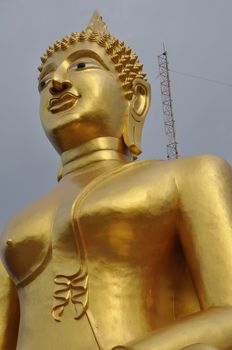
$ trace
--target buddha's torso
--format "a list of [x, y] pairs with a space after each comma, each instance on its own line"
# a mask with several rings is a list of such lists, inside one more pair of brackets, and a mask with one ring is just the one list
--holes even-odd
[[[123, 344], [159, 327], [172, 323], [176, 319], [199, 310], [199, 305], [177, 237], [176, 222], [178, 207], [178, 198], [173, 174], [166, 162], [143, 161], [116, 167], [103, 174], [97, 170], [88, 174], [66, 176], [55, 189], [25, 210], [12, 221], [2, 237], [1, 248], [4, 263], [18, 287], [21, 313], [18, 350], [56, 349], [77, 350], [98, 350], [95, 335], [105, 350], [119, 344]], [[55, 321], [52, 312], [54, 306], [59, 306], [59, 300], [53, 297], [54, 291], [64, 286], [54, 284], [54, 278], [59, 274], [66, 276], [80, 272], [81, 267], [84, 275], [75, 286], [87, 287], [81, 295], [74, 300], [84, 303], [88, 301], [87, 310], [79, 319], [74, 319], [82, 311], [82, 304], [73, 304], [69, 298], [59, 322]], [[78, 289], [70, 289], [70, 296], [78, 294]], [[68, 296], [68, 289], [61, 296]]]

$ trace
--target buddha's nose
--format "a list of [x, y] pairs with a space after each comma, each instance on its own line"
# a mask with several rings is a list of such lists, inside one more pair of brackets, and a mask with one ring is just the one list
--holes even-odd
[[52, 95], [54, 95], [61, 92], [66, 90], [72, 87], [72, 85], [70, 81], [68, 80], [61, 81], [57, 79], [52, 79], [51, 84], [51, 86], [49, 90]]

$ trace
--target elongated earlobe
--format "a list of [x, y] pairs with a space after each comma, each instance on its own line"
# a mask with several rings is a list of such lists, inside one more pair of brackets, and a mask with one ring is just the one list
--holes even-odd
[[123, 133], [123, 138], [125, 143], [131, 152], [136, 156], [142, 152], [141, 147], [141, 139], [143, 127], [146, 115], [149, 109], [151, 96], [150, 84], [146, 81], [142, 79], [136, 78], [133, 83], [133, 97], [130, 103], [128, 116], [126, 124]]

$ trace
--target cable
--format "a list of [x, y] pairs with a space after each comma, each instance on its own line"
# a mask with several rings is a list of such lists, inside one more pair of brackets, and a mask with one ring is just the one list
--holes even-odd
[[200, 76], [189, 73], [186, 73], [170, 69], [169, 69], [171, 72], [181, 75], [187, 76], [192, 78], [199, 79], [210, 82], [220, 85], [229, 86], [227, 87], [232, 87], [232, 84], [216, 80], [207, 78], [205, 77]]

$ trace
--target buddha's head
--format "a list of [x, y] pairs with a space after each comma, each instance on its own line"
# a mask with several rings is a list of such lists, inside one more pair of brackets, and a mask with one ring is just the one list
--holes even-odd
[[39, 80], [39, 88], [41, 96], [40, 111], [42, 124], [49, 139], [59, 153], [66, 151], [92, 139], [99, 137], [110, 137], [122, 138], [127, 147], [134, 156], [142, 152], [140, 144], [143, 125], [150, 103], [150, 87], [137, 56], [123, 43], [108, 33], [105, 24], [97, 13], [94, 13], [89, 25], [82, 33], [74, 33], [66, 37], [49, 47], [45, 55], [41, 58], [42, 64], [39, 68], [40, 73]]

